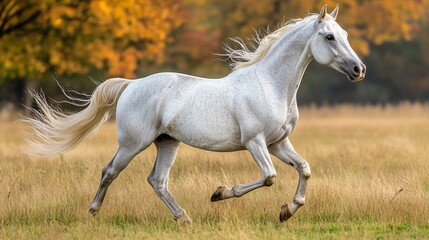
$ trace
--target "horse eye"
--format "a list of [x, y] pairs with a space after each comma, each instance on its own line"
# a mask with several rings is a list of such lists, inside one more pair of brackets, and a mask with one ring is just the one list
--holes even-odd
[[332, 41], [335, 40], [334, 36], [332, 34], [328, 34], [327, 36], [326, 34], [326, 38], [328, 41]]

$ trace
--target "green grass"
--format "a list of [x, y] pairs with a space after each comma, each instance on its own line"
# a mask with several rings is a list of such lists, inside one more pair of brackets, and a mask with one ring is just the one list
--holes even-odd
[[429, 229], [427, 225], [414, 225], [407, 223], [389, 223], [374, 221], [313, 221], [309, 224], [300, 220], [282, 224], [270, 221], [241, 221], [223, 222], [206, 220], [194, 221], [193, 226], [179, 227], [175, 222], [170, 220], [154, 219], [150, 222], [142, 221], [135, 217], [123, 215], [119, 213], [108, 218], [98, 219], [90, 218], [64, 222], [63, 218], [33, 223], [24, 222], [20, 223], [15, 222], [2, 225], [0, 236], [3, 239], [111, 239], [119, 238], [132, 239], [426, 239], [429, 235]]

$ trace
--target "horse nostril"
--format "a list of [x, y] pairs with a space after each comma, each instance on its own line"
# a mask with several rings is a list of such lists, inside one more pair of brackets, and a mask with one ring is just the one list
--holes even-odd
[[362, 73], [365, 74], [366, 70], [365, 66], [364, 68], [363, 66]]
[[356, 75], [360, 75], [360, 68], [358, 66], [354, 66], [353, 69], [353, 73]]

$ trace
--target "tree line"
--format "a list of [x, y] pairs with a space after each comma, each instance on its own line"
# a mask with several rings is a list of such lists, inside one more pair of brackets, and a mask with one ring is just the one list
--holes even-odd
[[426, 58], [429, 54], [429, 25], [427, 21], [429, 5], [429, 0], [389, 1], [373, 1], [351, 0], [334, 1], [266, 0], [263, 4], [257, 0], [180, 0], [111, 1], [47, 0], [1, 0], [0, 8], [0, 102], [12, 102], [16, 104], [32, 105], [24, 90], [42, 88], [49, 97], [60, 98], [61, 92], [55, 81], [74, 90], [90, 93], [95, 85], [93, 81], [101, 81], [110, 77], [140, 78], [159, 71], [174, 71], [208, 77], [221, 77], [232, 71], [213, 53], [222, 53], [223, 42], [231, 44], [229, 37], [240, 37], [244, 39], [273, 30], [289, 19], [303, 17], [310, 12], [317, 12], [326, 2], [331, 10], [337, 2], [340, 6], [340, 13], [337, 20], [348, 32], [351, 45], [366, 63], [368, 71], [366, 80], [356, 85], [347, 81], [344, 75], [312, 63], [304, 77], [298, 97], [301, 103], [331, 104], [342, 102], [369, 103], [384, 103], [408, 100], [426, 102], [429, 98], [429, 62]]

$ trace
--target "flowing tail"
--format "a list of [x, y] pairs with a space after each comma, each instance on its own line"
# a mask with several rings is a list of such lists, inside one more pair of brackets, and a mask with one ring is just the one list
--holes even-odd
[[64, 113], [58, 109], [51, 107], [47, 102], [43, 93], [30, 92], [34, 99], [40, 110], [40, 111], [33, 110], [35, 117], [27, 117], [24, 121], [30, 124], [33, 131], [26, 139], [30, 146], [29, 153], [33, 155], [44, 157], [63, 153], [76, 147], [86, 137], [96, 133], [101, 124], [109, 119], [112, 112], [115, 108], [119, 97], [131, 81], [126, 79], [114, 78], [105, 81], [95, 89], [90, 99], [86, 100], [71, 98], [71, 100], [76, 100], [86, 102], [87, 107], [81, 111], [73, 114], [68, 114]]

